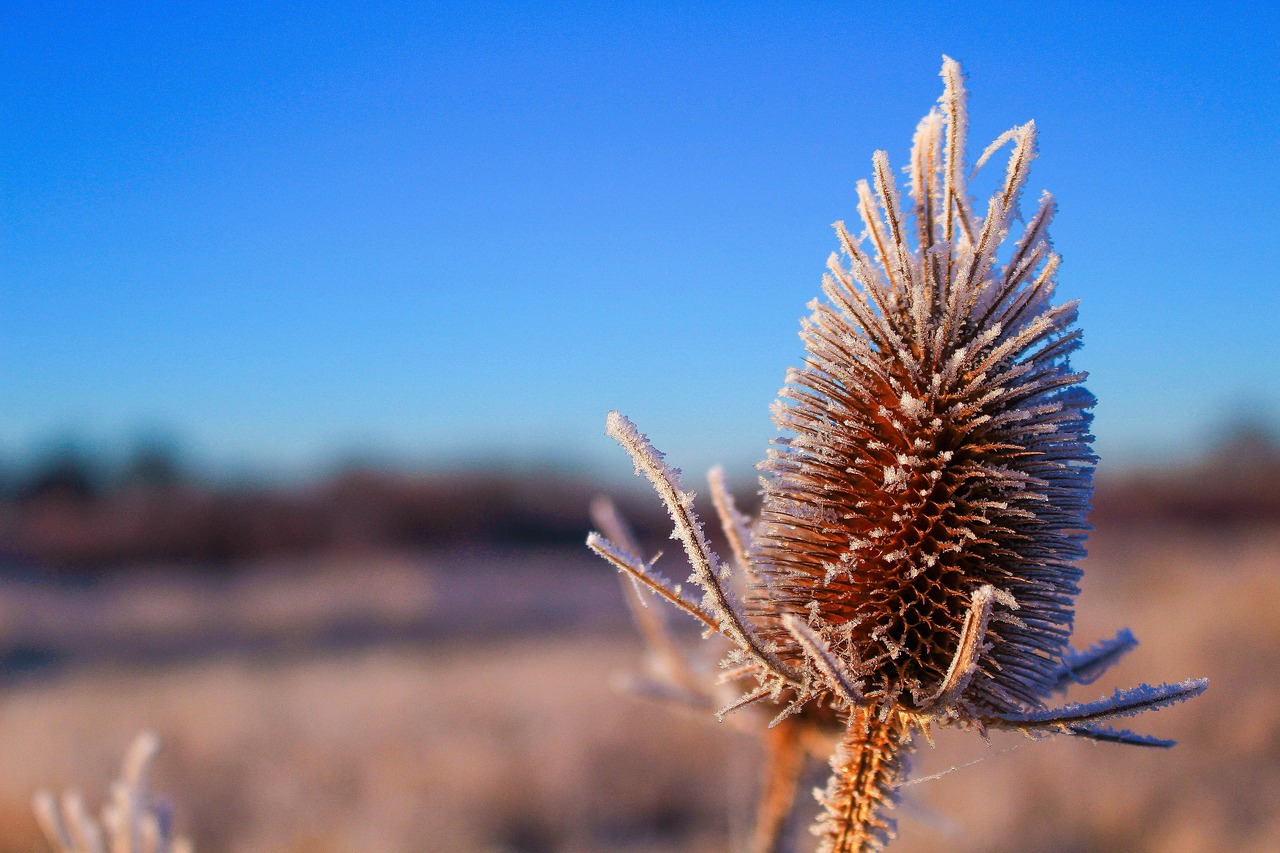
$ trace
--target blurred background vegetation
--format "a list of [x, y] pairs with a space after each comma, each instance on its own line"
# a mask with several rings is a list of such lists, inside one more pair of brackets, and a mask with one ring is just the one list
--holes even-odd
[[[209, 483], [166, 446], [150, 446], [114, 465], [68, 447], [8, 476], [0, 512], [0, 749], [0, 851], [39, 849], [27, 797], [42, 785], [103, 785], [135, 729], [154, 727], [167, 741], [158, 783], [174, 800], [179, 822], [205, 850], [730, 851], [746, 829], [758, 745], [733, 727], [627, 693], [622, 684], [643, 665], [617, 580], [582, 548], [590, 496], [612, 490], [650, 549], [671, 551], [667, 522], [649, 493], [555, 471], [503, 468], [416, 472], [365, 467], [295, 484]], [[1156, 733], [1182, 741], [1171, 754], [998, 735], [990, 746], [946, 733], [916, 761], [917, 777], [967, 765], [908, 790], [902, 813], [902, 850], [1268, 850], [1280, 836], [1271, 792], [1280, 773], [1280, 442], [1263, 424], [1239, 422], [1187, 467], [1127, 468], [1099, 478], [1076, 643], [1087, 646], [1127, 624], [1144, 643], [1114, 677], [1115, 684], [1208, 675], [1214, 684], [1204, 699], [1146, 721]], [[740, 505], [753, 507], [754, 488], [738, 480]], [[678, 553], [663, 559], [669, 575], [681, 575]], [[707, 654], [688, 625], [694, 655]]]

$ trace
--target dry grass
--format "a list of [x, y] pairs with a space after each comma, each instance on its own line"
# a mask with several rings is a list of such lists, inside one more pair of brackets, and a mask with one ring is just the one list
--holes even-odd
[[[140, 728], [152, 727], [165, 738], [154, 787], [174, 795], [180, 828], [192, 834], [200, 853], [336, 851], [723, 851], [755, 781], [748, 740], [715, 722], [663, 712], [614, 690], [613, 676], [636, 668], [640, 646], [628, 630], [588, 622], [565, 632], [512, 637], [487, 644], [450, 639], [256, 663], [224, 658], [163, 667], [104, 665], [7, 687], [0, 698], [0, 852], [41, 850], [28, 801], [36, 787], [101, 789], [117, 770], [120, 753]], [[915, 777], [986, 755], [989, 760], [906, 790], [898, 851], [1263, 851], [1280, 847], [1280, 820], [1272, 794], [1280, 783], [1280, 534], [1265, 530], [1219, 538], [1157, 530], [1098, 536], [1088, 563], [1077, 638], [1088, 643], [1127, 623], [1144, 643], [1108, 682], [1197, 672], [1215, 679], [1213, 692], [1152, 720], [1154, 733], [1182, 741], [1172, 752], [1155, 753], [1088, 743], [999, 737], [991, 748], [944, 735], [937, 750], [919, 752]], [[541, 576], [528, 579], [509, 555], [483, 593], [498, 600], [504, 590], [537, 598]], [[615, 581], [601, 568], [594, 577], [616, 601]]]
[[[591, 655], [554, 639], [515, 646], [441, 653], [404, 650], [280, 667], [219, 663], [170, 672], [84, 674], [59, 683], [28, 688], [7, 698], [0, 721], [0, 749], [7, 758], [0, 800], [18, 818], [4, 828], [5, 850], [33, 850], [34, 826], [21, 811], [33, 787], [108, 778], [119, 752], [138, 725], [149, 725], [167, 736], [155, 786], [176, 796], [179, 816], [204, 851], [591, 850], [601, 845], [629, 849], [683, 849], [673, 846], [629, 847], [623, 842], [700, 829], [713, 833], [724, 830], [719, 788], [700, 793], [682, 761], [664, 752], [669, 744], [696, 767], [722, 766], [725, 737], [696, 724], [652, 720], [645, 710], [618, 701], [610, 686], [610, 673], [631, 667], [634, 655], [621, 644], [593, 642]], [[609, 710], [603, 717], [585, 716], [592, 707]]]

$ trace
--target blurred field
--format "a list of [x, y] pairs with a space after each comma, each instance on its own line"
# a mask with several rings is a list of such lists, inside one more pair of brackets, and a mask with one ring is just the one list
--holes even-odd
[[[715, 851], [734, 849], [755, 780], [755, 744], [732, 728], [619, 692], [619, 675], [638, 670], [640, 653], [612, 576], [575, 549], [337, 557], [260, 563], [221, 580], [130, 576], [72, 588], [10, 581], [0, 621], [7, 648], [23, 646], [41, 662], [11, 669], [0, 703], [0, 852], [41, 850], [26, 804], [35, 787], [77, 784], [97, 800], [132, 734], [153, 726], [165, 739], [157, 786], [173, 796], [179, 822], [205, 851]], [[987, 748], [975, 734], [945, 733], [936, 749], [918, 753], [916, 777], [985, 757], [982, 762], [907, 789], [897, 851], [1194, 851], [1280, 850], [1280, 707], [1280, 529], [1264, 527], [1214, 534], [1180, 527], [1101, 531], [1092, 541], [1076, 641], [1086, 645], [1128, 624], [1143, 643], [1106, 683], [1079, 689], [1083, 699], [1126, 683], [1208, 675], [1214, 684], [1202, 699], [1139, 721], [1139, 728], [1182, 741], [1172, 753], [1001, 735]]]

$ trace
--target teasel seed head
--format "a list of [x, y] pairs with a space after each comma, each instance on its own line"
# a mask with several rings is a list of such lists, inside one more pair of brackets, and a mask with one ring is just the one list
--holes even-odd
[[773, 418], [790, 436], [776, 442], [765, 464], [763, 512], [754, 545], [763, 586], [756, 590], [754, 612], [773, 627], [767, 636], [802, 661], [803, 654], [777, 616], [793, 613], [829, 640], [852, 671], [877, 661], [866, 691], [882, 707], [924, 708], [944, 684], [976, 592], [990, 587], [990, 611], [982, 655], [964, 690], [964, 699], [1001, 710], [1038, 702], [1049, 690], [1070, 633], [1095, 460], [1088, 435], [1092, 398], [1068, 362], [1079, 342], [1075, 303], [1050, 307], [1058, 262], [1045, 231], [1055, 205], [1047, 193], [1004, 264], [998, 263], [1035, 150], [1035, 125], [1024, 124], [1005, 135], [1014, 148], [1003, 182], [978, 220], [963, 189], [964, 94], [958, 65], [947, 59], [942, 114], [930, 113], [916, 132], [909, 195], [916, 227], [910, 228], [885, 152], [874, 156], [874, 187], [859, 185], [864, 241], [836, 224], [845, 257], [832, 256], [823, 289], [801, 331], [807, 354], [803, 367], [790, 373]]
[[[966, 93], [958, 63], [944, 57], [941, 105], [921, 121], [914, 136], [905, 201], [884, 151], [873, 156], [873, 181], [858, 183], [862, 238], [835, 223], [843, 255], [831, 255], [822, 293], [801, 325], [806, 361], [790, 373], [772, 414], [786, 436], [776, 440], [763, 464], [761, 516], [750, 530], [712, 478], [714, 502], [737, 566], [750, 583], [742, 601], [725, 584], [729, 571], [712, 552], [680, 478], [631, 422], [614, 411], [606, 424], [665, 502], [703, 595], [697, 602], [654, 572], [619, 532], [588, 537], [588, 545], [638, 584], [731, 641], [726, 677], [756, 682], [719, 714], [770, 702], [782, 708], [769, 724], [800, 732], [837, 735], [830, 783], [818, 796], [825, 812], [815, 827], [822, 853], [879, 850], [893, 835], [892, 806], [915, 735], [929, 737], [932, 724], [1018, 729], [1031, 736], [1060, 733], [1131, 745], [1168, 748], [1172, 742], [1107, 728], [1100, 724], [1183, 701], [1206, 690], [1206, 679], [1132, 688], [1090, 703], [1048, 708], [1046, 699], [1074, 683], [1090, 683], [1137, 643], [1127, 631], [1081, 652], [1069, 647], [1095, 464], [1089, 431], [1093, 400], [1069, 360], [1081, 341], [1074, 302], [1052, 304], [1059, 262], [1047, 235], [1056, 204], [1047, 192], [1015, 241], [1009, 236], [1036, 149], [1036, 126], [1029, 122], [1000, 135], [979, 157], [974, 172], [1006, 144], [1012, 148], [1004, 176], [980, 217], [965, 190]], [[775, 828], [755, 848], [772, 851], [780, 821], [770, 812], [758, 825]], [[766, 771], [766, 780], [795, 774]]]

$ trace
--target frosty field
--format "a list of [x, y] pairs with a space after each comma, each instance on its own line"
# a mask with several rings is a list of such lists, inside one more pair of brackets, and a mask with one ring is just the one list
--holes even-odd
[[[0, 608], [0, 634], [13, 665], [0, 697], [0, 852], [42, 850], [27, 803], [36, 787], [78, 785], [97, 804], [132, 734], [151, 726], [165, 739], [155, 785], [172, 796], [178, 823], [203, 851], [388, 851], [727, 851], [747, 820], [755, 771], [752, 741], [726, 725], [625, 693], [619, 684], [638, 669], [640, 648], [609, 570], [578, 550], [456, 551], [421, 554], [368, 554], [257, 563], [224, 580], [145, 579], [106, 581], [69, 590], [11, 580]], [[1073, 691], [1071, 699], [1095, 698], [1140, 673], [1159, 680], [1193, 672], [1215, 680], [1204, 699], [1154, 718], [1153, 733], [1181, 741], [1170, 753], [1000, 734], [990, 745], [943, 732], [937, 748], [918, 751], [913, 779], [984, 759], [906, 789], [898, 850], [1117, 851], [1264, 851], [1280, 843], [1280, 820], [1271, 795], [1280, 781], [1280, 531], [1265, 527], [1216, 535], [1177, 527], [1117, 527], [1093, 537], [1076, 636], [1080, 643], [1094, 642], [1127, 623], [1143, 643], [1107, 682]]]

